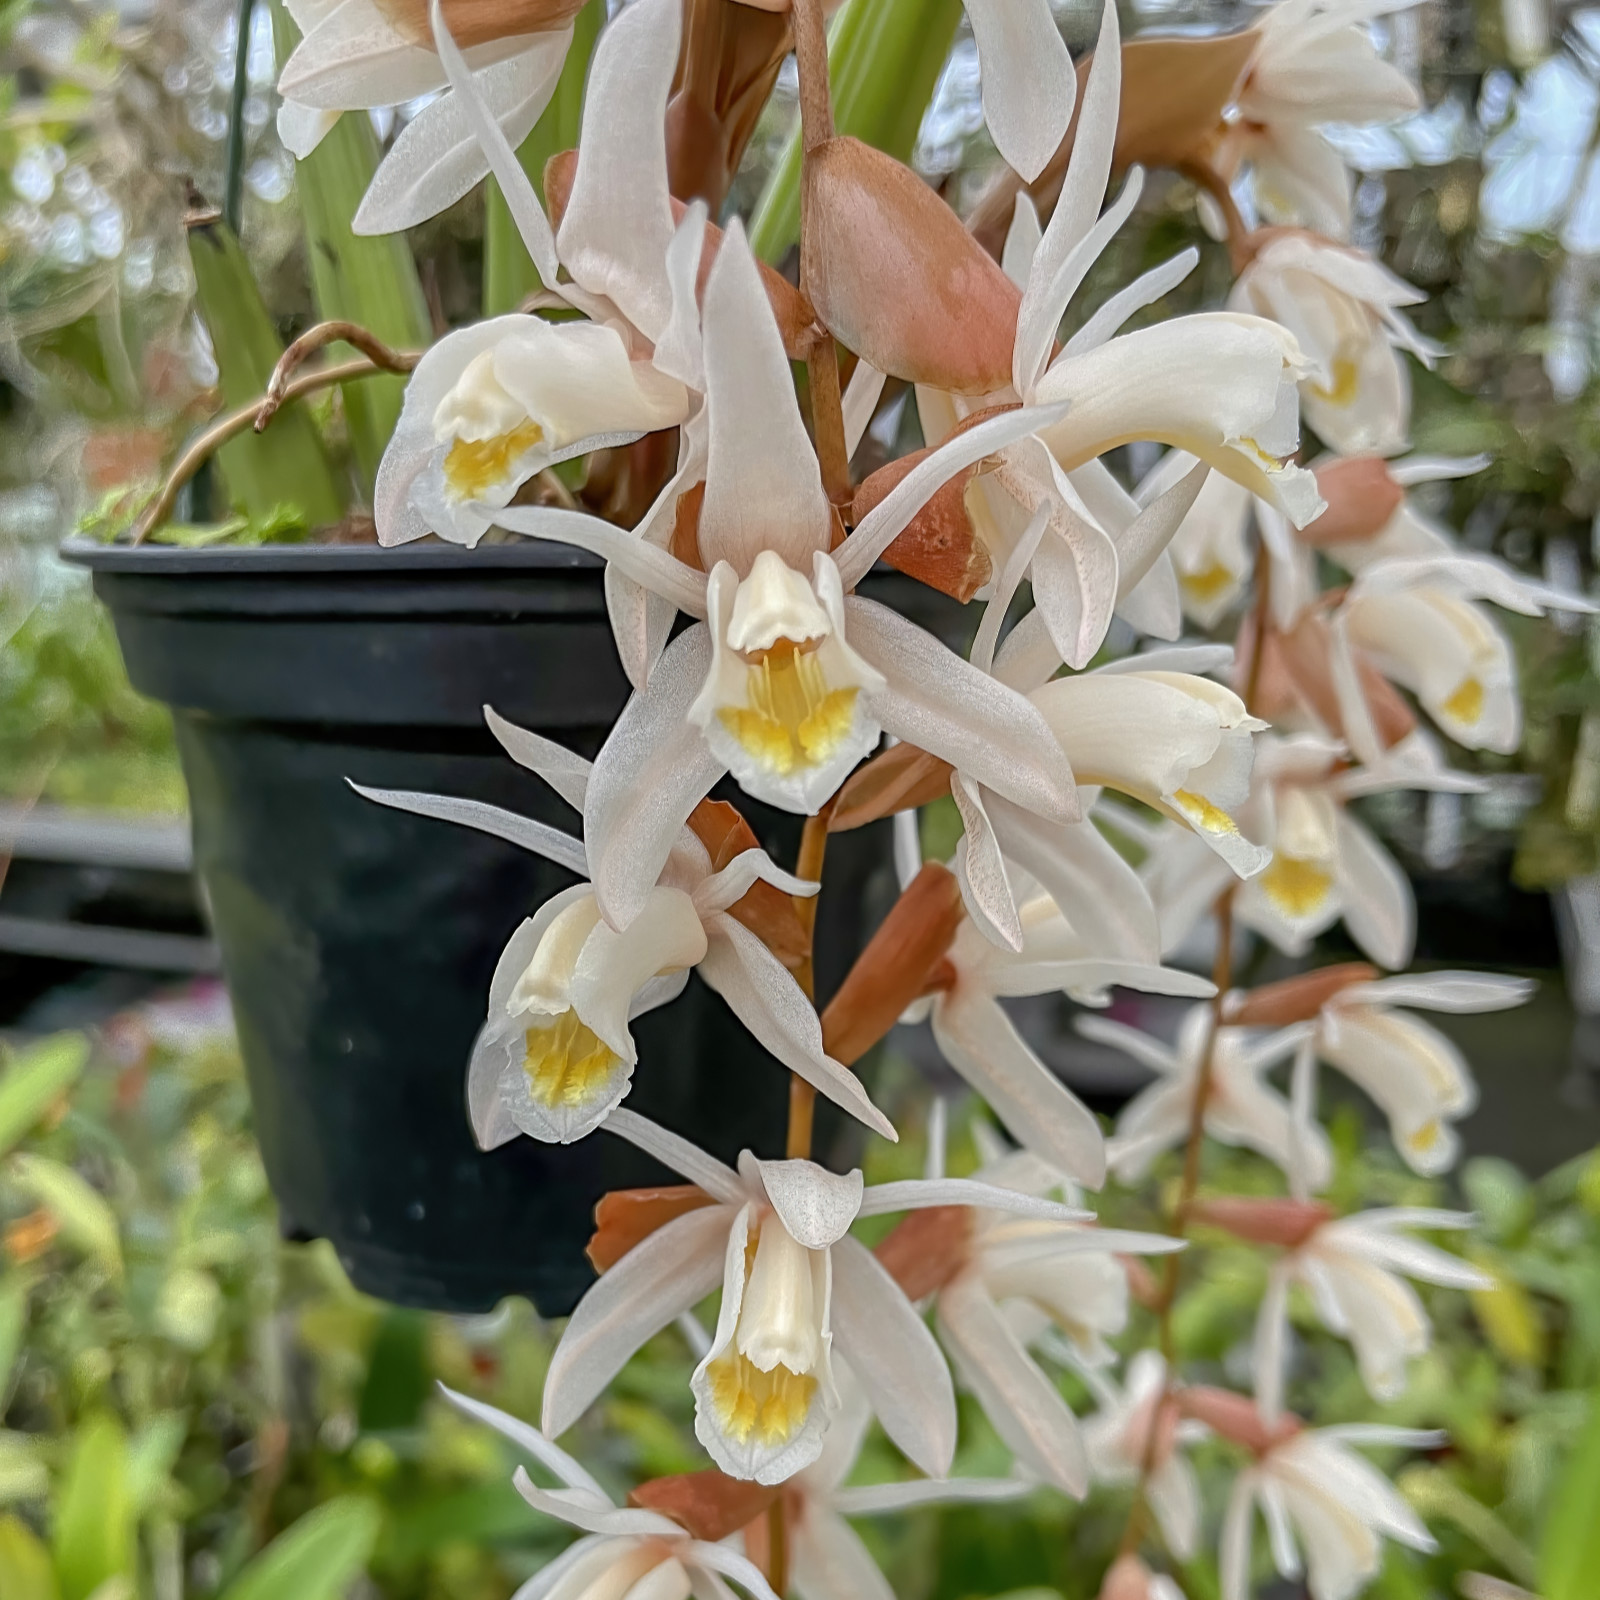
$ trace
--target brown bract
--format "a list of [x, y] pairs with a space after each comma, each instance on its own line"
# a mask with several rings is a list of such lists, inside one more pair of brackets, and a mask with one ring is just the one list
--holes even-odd
[[1228, 997], [1224, 1004], [1223, 1020], [1230, 1026], [1251, 1027], [1281, 1027], [1315, 1018], [1334, 996], [1353, 985], [1371, 982], [1380, 976], [1377, 968], [1365, 962], [1349, 962], [1332, 965]]
[[714, 1203], [713, 1198], [694, 1185], [675, 1185], [611, 1191], [602, 1196], [595, 1208], [596, 1230], [586, 1247], [586, 1253], [596, 1270], [603, 1273], [656, 1230], [686, 1213]]
[[695, 1538], [715, 1544], [740, 1530], [767, 1510], [783, 1491], [780, 1485], [768, 1486], [732, 1478], [713, 1468], [702, 1471], [653, 1479], [642, 1484], [629, 1493], [628, 1504], [670, 1516]]
[[[883, 559], [898, 570], [966, 604], [992, 576], [992, 559], [975, 530], [966, 496], [974, 476], [984, 469], [981, 461], [957, 474], [931, 497], [884, 552]], [[852, 522], [859, 523], [911, 470], [932, 452], [927, 447], [889, 462], [870, 475], [856, 490], [852, 508]], [[965, 419], [952, 431], [951, 437], [1011, 407], [989, 407]]]
[[[1269, 629], [1263, 649], [1260, 676], [1262, 714], [1269, 718], [1296, 705], [1310, 712], [1331, 734], [1344, 738], [1346, 731], [1332, 671], [1332, 639], [1329, 624], [1321, 616], [1306, 614], [1287, 633]], [[1389, 749], [1406, 737], [1416, 726], [1415, 716], [1398, 690], [1368, 660], [1356, 654], [1356, 666], [1362, 692], [1377, 735], [1384, 747]]]
[[965, 395], [983, 395], [1009, 386], [1020, 293], [965, 229], [944, 201], [906, 166], [855, 139], [841, 136], [819, 143], [806, 162], [801, 280], [809, 286], [821, 322], [849, 349], [889, 376]]
[[1298, 540], [1314, 549], [1369, 540], [1379, 534], [1404, 502], [1405, 490], [1391, 477], [1385, 460], [1375, 456], [1343, 458], [1315, 468], [1318, 491], [1327, 503], [1327, 509], [1297, 533]]
[[[773, 954], [793, 972], [810, 957], [810, 940], [794, 899], [772, 884], [758, 879], [742, 898], [729, 907], [727, 912], [764, 942]], [[687, 823], [710, 854], [713, 871], [719, 871], [745, 851], [759, 847], [759, 842], [742, 815], [729, 803], [705, 799], [699, 802]]]
[[944, 1206], [912, 1211], [876, 1246], [875, 1256], [909, 1299], [916, 1302], [944, 1288], [965, 1266], [969, 1258], [973, 1224], [972, 1207]]
[[739, 0], [686, 0], [679, 60], [668, 106], [666, 125], [669, 178], [672, 193], [681, 200], [703, 198], [716, 216], [793, 40], [787, 10], [760, 10]]
[[925, 805], [949, 793], [952, 765], [910, 744], [902, 743], [890, 747], [857, 769], [841, 788], [829, 821], [829, 832], [847, 832], [905, 809]]
[[[822, 336], [813, 308], [802, 292], [764, 262], [756, 262], [787, 354], [794, 360], [804, 360]], [[543, 177], [547, 207], [553, 227], [559, 228], [569, 199], [579, 151], [573, 149], [553, 155], [546, 164]], [[707, 278], [723, 239], [722, 229], [708, 222], [697, 279], [697, 294], [703, 298]], [[671, 200], [674, 221], [680, 220], [687, 208], [681, 200]]]
[[1137, 1555], [1128, 1554], [1119, 1557], [1108, 1570], [1097, 1600], [1151, 1600], [1150, 1572]]
[[[1122, 90], [1113, 165], [1117, 171], [1137, 163], [1149, 168], [1173, 168], [1202, 158], [1244, 77], [1257, 40], [1249, 31], [1210, 38], [1139, 38], [1122, 45]], [[1077, 133], [1077, 109], [1061, 146], [1034, 182], [1026, 186], [1015, 172], [1003, 170], [984, 192], [970, 218], [970, 229], [989, 253], [998, 257], [1011, 222], [1016, 194], [1026, 188], [1043, 218], [1054, 209]], [[1077, 106], [1081, 109], [1091, 54], [1079, 60]]]
[[1297, 1248], [1322, 1226], [1335, 1219], [1337, 1212], [1327, 1204], [1281, 1197], [1217, 1196], [1196, 1201], [1187, 1213], [1189, 1219], [1213, 1226], [1251, 1243]]
[[1302, 1421], [1286, 1414], [1274, 1425], [1268, 1426], [1253, 1400], [1241, 1394], [1209, 1386], [1183, 1387], [1176, 1392], [1181, 1415], [1203, 1422], [1219, 1435], [1261, 1456], [1303, 1430]]
[[927, 862], [881, 923], [822, 1014], [823, 1043], [827, 1054], [847, 1066], [857, 1061], [892, 1028], [905, 1008], [928, 990], [965, 915], [958, 880], [944, 866]]
[[[561, 28], [577, 14], [585, 0], [443, 0], [443, 12], [452, 37], [460, 48], [467, 49], [493, 41]], [[429, 0], [378, 0], [380, 10], [393, 27], [408, 41], [432, 50], [433, 46]]]

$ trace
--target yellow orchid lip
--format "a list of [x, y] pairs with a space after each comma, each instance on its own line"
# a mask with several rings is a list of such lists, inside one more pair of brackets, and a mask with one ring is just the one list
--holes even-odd
[[1297, 919], [1313, 915], [1325, 905], [1334, 885], [1333, 875], [1315, 862], [1280, 852], [1276, 853], [1258, 880], [1262, 891], [1287, 916]]
[[796, 1374], [780, 1363], [765, 1373], [734, 1349], [711, 1362], [707, 1370], [712, 1402], [723, 1432], [740, 1445], [753, 1441], [768, 1447], [788, 1443], [806, 1422], [817, 1388], [817, 1379], [809, 1374]]
[[538, 423], [529, 419], [509, 431], [483, 440], [455, 439], [444, 457], [443, 470], [446, 483], [453, 497], [465, 501], [481, 498], [485, 493], [504, 484], [519, 459], [543, 441], [544, 431]]
[[717, 713], [724, 726], [754, 760], [777, 774], [787, 775], [802, 767], [821, 766], [830, 760], [852, 728], [857, 688], [830, 689], [814, 648], [785, 639], [764, 651], [747, 666], [745, 707], [721, 707]]
[[546, 1025], [529, 1028], [525, 1033], [523, 1067], [533, 1101], [549, 1109], [579, 1109], [593, 1102], [603, 1091], [620, 1060], [569, 1008]]

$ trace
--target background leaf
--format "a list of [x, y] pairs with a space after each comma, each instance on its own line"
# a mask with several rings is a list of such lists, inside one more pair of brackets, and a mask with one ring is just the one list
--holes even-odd
[[[88, 1040], [83, 1035], [63, 1033], [41, 1041], [18, 1053], [0, 1078], [0, 1156], [12, 1149], [78, 1079], [90, 1055]], [[5, 1321], [0, 1314], [0, 1331]]]
[[54, 1553], [62, 1600], [86, 1600], [107, 1579], [132, 1575], [135, 1561], [134, 1516], [127, 1481], [127, 1444], [123, 1428], [113, 1417], [99, 1413], [80, 1423], [60, 1494], [55, 1523]]
[[1539, 1564], [1542, 1600], [1592, 1600], [1600, 1591], [1600, 1394], [1591, 1396], [1588, 1419], [1558, 1481], [1545, 1524]]
[[350, 1496], [334, 1499], [299, 1520], [255, 1557], [224, 1593], [222, 1600], [337, 1600], [349, 1583], [364, 1570], [377, 1538], [380, 1520], [377, 1508], [368, 1500]]

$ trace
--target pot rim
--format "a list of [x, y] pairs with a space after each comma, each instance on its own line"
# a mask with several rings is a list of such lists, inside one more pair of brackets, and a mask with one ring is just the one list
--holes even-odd
[[300, 574], [360, 574], [386, 572], [599, 570], [604, 564], [600, 557], [579, 548], [534, 538], [520, 538], [514, 543], [482, 545], [472, 549], [443, 542], [422, 541], [404, 546], [291, 544], [195, 549], [156, 544], [128, 545], [104, 544], [79, 534], [62, 541], [58, 554], [65, 561], [95, 572], [172, 576], [226, 576], [276, 577]]

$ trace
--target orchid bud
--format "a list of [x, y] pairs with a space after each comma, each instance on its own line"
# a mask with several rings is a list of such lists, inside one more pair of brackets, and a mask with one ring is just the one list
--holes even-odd
[[1392, 478], [1385, 460], [1374, 455], [1337, 459], [1314, 469], [1319, 492], [1327, 502], [1327, 509], [1297, 534], [1301, 542], [1317, 549], [1370, 540], [1382, 531], [1405, 500], [1405, 489]]
[[1178, 1407], [1184, 1416], [1204, 1423], [1220, 1436], [1260, 1456], [1299, 1433], [1304, 1425], [1297, 1417], [1283, 1415], [1274, 1426], [1268, 1424], [1254, 1400], [1242, 1394], [1210, 1386], [1196, 1385], [1177, 1390]]
[[950, 207], [911, 170], [884, 153], [849, 137], [836, 137], [818, 146], [807, 160], [802, 274], [824, 325], [850, 350], [888, 375], [963, 395], [984, 395], [1009, 388], [1020, 292], [963, 226]]
[[[1332, 667], [1332, 635], [1324, 617], [1303, 614], [1289, 631], [1268, 634], [1268, 656], [1276, 675], [1320, 722], [1335, 734], [1344, 735], [1343, 717]], [[1356, 668], [1367, 707], [1380, 742], [1389, 749], [1413, 732], [1417, 720], [1402, 696], [1372, 663], [1357, 655]]]

